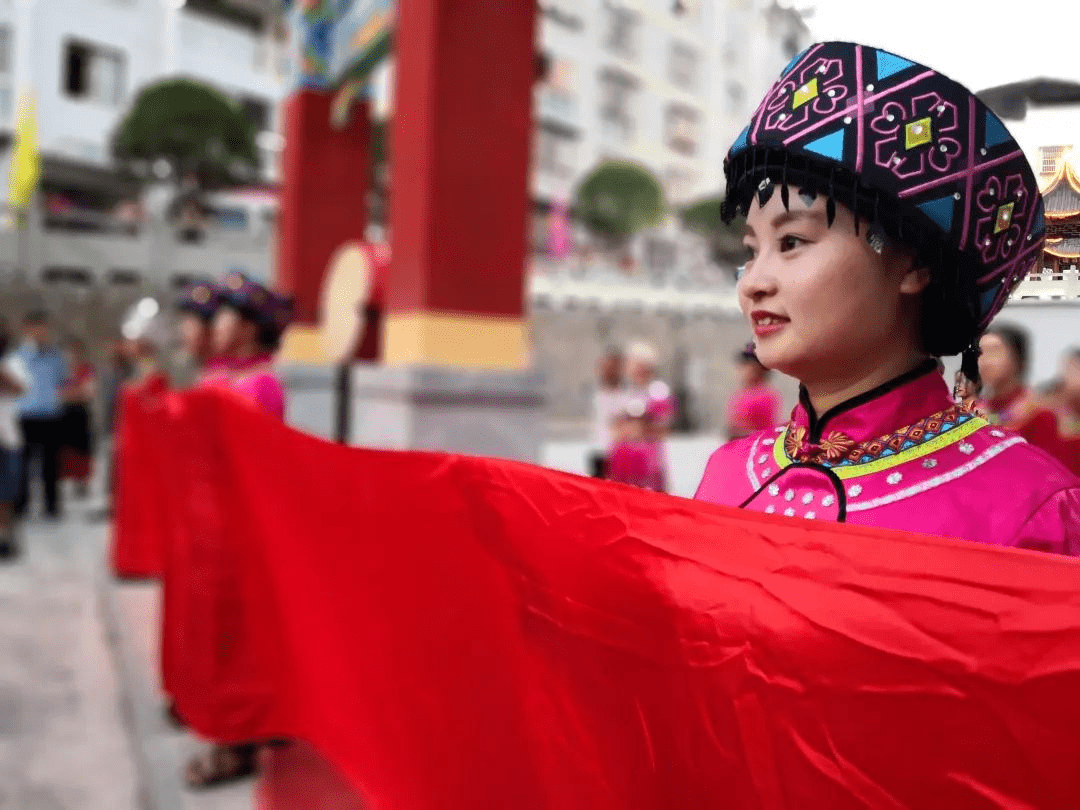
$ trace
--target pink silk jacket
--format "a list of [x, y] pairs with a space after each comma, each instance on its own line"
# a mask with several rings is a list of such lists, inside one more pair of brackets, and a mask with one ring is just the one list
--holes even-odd
[[953, 402], [946, 384], [933, 362], [817, 417], [804, 394], [786, 426], [762, 431], [724, 445], [712, 455], [695, 498], [789, 517], [838, 521], [1080, 556], [1080, 480], [1045, 452], [1028, 444], [1021, 436], [996, 426]]

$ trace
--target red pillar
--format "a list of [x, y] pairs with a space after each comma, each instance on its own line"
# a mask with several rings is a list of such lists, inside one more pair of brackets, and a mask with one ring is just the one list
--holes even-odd
[[348, 124], [340, 130], [331, 125], [332, 92], [304, 89], [297, 92], [284, 102], [285, 133], [279, 226], [279, 245], [276, 276], [279, 288], [296, 297], [296, 325], [291, 331], [284, 350], [285, 357], [298, 360], [318, 360], [320, 351], [314, 328], [317, 321], [320, 291], [331, 258], [342, 244], [363, 240], [366, 221], [366, 195], [370, 157], [370, 122], [367, 102], [355, 104]]
[[429, 364], [515, 369], [527, 364], [527, 334], [523, 318], [525, 253], [532, 87], [535, 75], [535, 5], [534, 0], [411, 0], [399, 4], [396, 36], [396, 89], [392, 159], [392, 244], [383, 357], [388, 364]]

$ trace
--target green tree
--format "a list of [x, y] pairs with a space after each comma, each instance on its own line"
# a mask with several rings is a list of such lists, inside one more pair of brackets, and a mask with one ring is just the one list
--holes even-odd
[[149, 85], [142, 90], [112, 136], [112, 154], [122, 169], [139, 178], [146, 179], [161, 166], [168, 166], [167, 177], [178, 185], [192, 179], [200, 192], [250, 183], [257, 175], [261, 158], [256, 143], [256, 125], [247, 112], [236, 103], [212, 87], [189, 79], [169, 79]]
[[575, 196], [575, 216], [592, 234], [605, 242], [609, 248], [622, 247], [631, 236], [642, 229], [662, 223], [667, 210], [661, 185], [650, 172], [637, 164], [621, 161], [604, 161], [591, 171], [579, 187]]
[[740, 215], [726, 225], [721, 218], [722, 196], [714, 196], [700, 199], [683, 207], [679, 213], [684, 227], [707, 238], [713, 260], [722, 265], [741, 265], [745, 259], [746, 250], [742, 243], [745, 222], [745, 218]]

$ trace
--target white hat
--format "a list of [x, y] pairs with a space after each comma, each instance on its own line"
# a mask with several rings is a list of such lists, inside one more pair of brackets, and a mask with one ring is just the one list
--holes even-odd
[[650, 344], [642, 341], [638, 341], [633, 343], [627, 348], [626, 355], [628, 359], [647, 365], [655, 369], [659, 362], [659, 358], [657, 350]]

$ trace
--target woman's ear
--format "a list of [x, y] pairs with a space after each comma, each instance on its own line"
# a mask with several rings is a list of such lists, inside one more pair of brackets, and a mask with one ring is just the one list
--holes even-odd
[[924, 267], [919, 267], [912, 265], [904, 275], [901, 281], [900, 290], [901, 294], [917, 294], [923, 292], [930, 283], [930, 271]]

